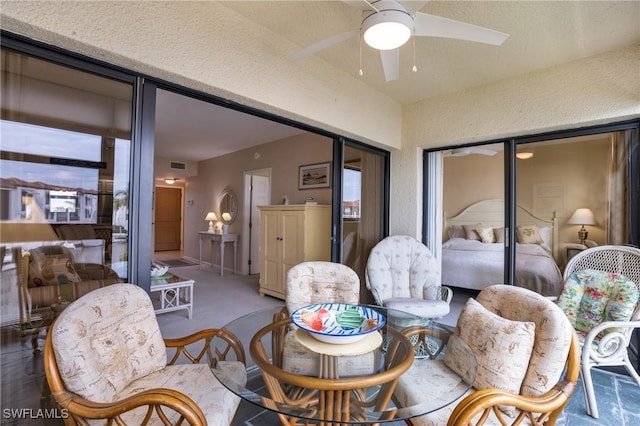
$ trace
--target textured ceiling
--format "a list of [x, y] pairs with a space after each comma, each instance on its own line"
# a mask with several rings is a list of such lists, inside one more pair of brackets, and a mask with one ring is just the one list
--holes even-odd
[[[429, 1], [419, 11], [471, 23], [511, 34], [502, 47], [441, 38], [421, 37], [415, 39], [415, 61], [419, 72], [412, 73], [414, 44], [412, 40], [400, 49], [401, 64], [399, 81], [385, 82], [378, 53], [365, 45], [362, 50], [363, 77], [358, 77], [360, 41], [356, 37], [322, 51], [314, 56], [349, 74], [403, 104], [410, 104], [427, 98], [461, 91], [500, 80], [559, 65], [612, 50], [640, 43], [640, 1]], [[222, 120], [203, 119], [191, 121], [187, 127], [191, 133], [189, 140], [184, 140], [184, 125], [195, 112], [192, 108], [203, 108], [203, 102], [159, 96], [157, 155], [193, 160], [208, 158], [297, 133], [294, 129], [209, 105], [209, 114], [218, 111]], [[359, 28], [361, 19], [359, 9], [339, 0], [331, 1], [223, 1], [222, 4], [272, 32], [273, 37], [261, 40], [266, 49], [281, 44], [284, 38], [302, 48], [339, 33]], [[293, 59], [290, 66], [300, 66]], [[184, 144], [175, 144], [181, 137]], [[163, 99], [172, 101], [165, 105]]]
[[[385, 82], [378, 52], [364, 44], [362, 51], [363, 77], [358, 77], [359, 63], [359, 38], [355, 37], [315, 54], [320, 58], [404, 104], [408, 104], [430, 97], [459, 91], [491, 82], [573, 61], [640, 42], [640, 1], [428, 1], [419, 11], [490, 28], [511, 35], [501, 47], [465, 41], [430, 37], [416, 37], [415, 42], [415, 61], [419, 72], [413, 73], [413, 39], [400, 48], [400, 77], [399, 81]], [[359, 29], [361, 21], [360, 10], [341, 1], [230, 1], [223, 4], [302, 48], [318, 41], [349, 30]]]

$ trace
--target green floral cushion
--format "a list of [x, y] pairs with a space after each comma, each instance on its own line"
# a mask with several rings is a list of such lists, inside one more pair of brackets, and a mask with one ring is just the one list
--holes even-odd
[[576, 330], [587, 333], [595, 326], [604, 321], [629, 321], [639, 300], [639, 290], [635, 283], [623, 275], [596, 270], [588, 269], [573, 273], [565, 283], [563, 291], [558, 301], [558, 305], [565, 313]]

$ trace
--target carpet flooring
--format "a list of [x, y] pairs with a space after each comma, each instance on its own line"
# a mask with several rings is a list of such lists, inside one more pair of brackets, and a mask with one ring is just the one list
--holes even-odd
[[177, 267], [192, 266], [197, 263], [181, 258], [177, 259], [170, 259], [160, 260], [156, 262], [171, 267]]

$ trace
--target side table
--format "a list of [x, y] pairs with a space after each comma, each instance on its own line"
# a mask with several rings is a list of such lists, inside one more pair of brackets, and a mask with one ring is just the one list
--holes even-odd
[[239, 234], [216, 234], [205, 231], [201, 231], [199, 234], [199, 261], [202, 265], [202, 245], [204, 240], [211, 240], [211, 255], [212, 259], [211, 264], [214, 265], [214, 242], [219, 245], [220, 261], [220, 277], [224, 276], [224, 256], [225, 252], [224, 248], [227, 243], [233, 243], [233, 272], [235, 275], [236, 269], [236, 261], [237, 243], [239, 238]]
[[177, 310], [186, 309], [188, 313], [188, 318], [192, 319], [193, 291], [194, 280], [184, 278], [171, 274], [167, 274], [161, 277], [151, 279], [150, 293], [160, 292], [160, 307], [154, 310], [157, 314], [175, 311]]

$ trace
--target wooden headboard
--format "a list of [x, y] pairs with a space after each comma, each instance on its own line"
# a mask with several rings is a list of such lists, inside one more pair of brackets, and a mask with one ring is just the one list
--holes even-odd
[[[504, 201], [501, 199], [490, 199], [476, 202], [464, 209], [461, 213], [449, 219], [444, 211], [443, 230], [443, 242], [448, 239], [448, 230], [450, 225], [464, 225], [480, 223], [484, 226], [504, 227]], [[558, 250], [558, 228], [556, 225], [556, 216], [554, 212], [550, 219], [546, 219], [535, 216], [531, 212], [520, 206], [516, 206], [516, 223], [524, 225], [529, 224], [536, 224], [539, 228], [551, 226], [552, 230], [552, 240], [551, 245], [553, 258], [557, 260]]]

